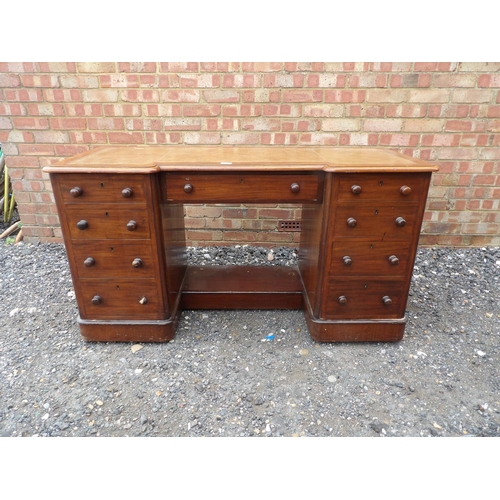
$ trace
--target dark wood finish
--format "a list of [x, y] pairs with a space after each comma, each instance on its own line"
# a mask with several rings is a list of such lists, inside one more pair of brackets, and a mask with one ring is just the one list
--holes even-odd
[[188, 267], [182, 295], [182, 309], [301, 309], [303, 305], [302, 287], [298, 269], [288, 267], [268, 266], [263, 267], [253, 266], [192, 266]]
[[[78, 320], [83, 338], [89, 341], [165, 342], [174, 338], [181, 309], [288, 309], [303, 308], [312, 338], [320, 342], [397, 341], [402, 338], [405, 324], [404, 313], [431, 174], [438, 167], [388, 150], [338, 148], [134, 147], [97, 148], [43, 169], [50, 174], [73, 279], [80, 316]], [[227, 266], [188, 267], [186, 261], [183, 203], [302, 203], [301, 239], [298, 268]]]

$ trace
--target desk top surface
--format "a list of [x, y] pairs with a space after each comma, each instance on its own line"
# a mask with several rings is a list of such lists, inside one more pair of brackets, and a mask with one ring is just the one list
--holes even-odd
[[365, 172], [370, 171], [385, 172], [410, 171], [429, 172], [439, 170], [436, 165], [386, 149], [341, 147], [273, 147], [257, 146], [253, 147], [209, 146], [144, 146], [111, 146], [99, 147], [92, 150], [63, 160], [42, 170], [49, 173], [152, 173], [160, 171], [196, 171], [233, 171], [248, 170], [271, 171], [306, 170], [319, 170], [335, 172]]

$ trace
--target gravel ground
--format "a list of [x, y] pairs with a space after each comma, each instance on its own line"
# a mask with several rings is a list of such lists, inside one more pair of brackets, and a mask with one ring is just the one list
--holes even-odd
[[[88, 343], [81, 340], [76, 322], [77, 309], [64, 246], [54, 244], [9, 244], [0, 240], [0, 436], [20, 436], [344, 436], [500, 436], [500, 248], [440, 249], [419, 249], [407, 310], [408, 322], [403, 340], [398, 343], [325, 344], [311, 340], [301, 311], [184, 311], [175, 340], [166, 344]], [[217, 262], [261, 263], [271, 265], [291, 265], [296, 261], [297, 249], [275, 248], [269, 261], [269, 250], [245, 246], [189, 250], [191, 263]]]

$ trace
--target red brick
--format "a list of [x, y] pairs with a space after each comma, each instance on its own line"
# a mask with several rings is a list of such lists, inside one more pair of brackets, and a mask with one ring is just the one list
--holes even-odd
[[[59, 102], [82, 101], [82, 92], [78, 89], [44, 89], [43, 92], [46, 101], [51, 102]], [[92, 91], [95, 92], [100, 92], [98, 91]]]
[[177, 144], [181, 143], [181, 132], [171, 132], [169, 133], [145, 131], [145, 144], [158, 144], [162, 145], [171, 144]]
[[464, 120], [449, 120], [448, 122], [447, 120], [445, 127], [445, 131], [468, 131], [472, 130], [472, 122]]
[[222, 87], [233, 88], [233, 87], [242, 88], [251, 88], [260, 87], [262, 83], [261, 75], [257, 74], [227, 74], [223, 76], [222, 83]]
[[64, 104], [60, 103], [30, 103], [26, 105], [28, 111], [31, 116], [62, 116], [66, 115]]
[[183, 108], [183, 113], [185, 117], [192, 116], [216, 116], [220, 115], [221, 111], [221, 105], [206, 105], [200, 104], [198, 105], [185, 105]]
[[241, 105], [227, 105], [222, 108], [222, 115], [225, 116], [240, 117], [261, 116], [263, 107], [260, 105], [243, 104]]
[[107, 143], [107, 139], [106, 132], [89, 132], [71, 131], [70, 133], [71, 143], [98, 144], [103, 144]]
[[25, 74], [21, 76], [21, 81], [24, 87], [34, 87], [39, 88], [41, 87], [56, 88], [60, 86], [58, 77], [53, 75], [39, 75]]
[[162, 130], [162, 119], [129, 119], [125, 120], [125, 130], [141, 130], [158, 131]]
[[298, 91], [283, 91], [283, 102], [318, 102], [323, 100], [323, 90], [304, 90]]
[[0, 62], [0, 73], [22, 73], [37, 72], [36, 68], [35, 63], [31, 62]]
[[415, 118], [422, 117], [426, 116], [428, 108], [424, 105], [400, 104], [402, 105], [387, 105], [385, 108], [387, 117], [396, 117]]
[[4, 90], [3, 88], [4, 98], [7, 101], [31, 102], [44, 101], [42, 90], [40, 89], [9, 89], [5, 88]]
[[[127, 117], [138, 117], [142, 115], [142, 108], [140, 104], [104, 104], [102, 108], [104, 113], [93, 114], [91, 116], [100, 116], [104, 114], [104, 116]], [[101, 106], [99, 105], [91, 105], [94, 106]]]
[[49, 118], [50, 127], [54, 130], [59, 130], [63, 129], [64, 130], [68, 129], [75, 130], [81, 130], [86, 129], [87, 125], [87, 120], [84, 118], [73, 118]]
[[171, 90], [161, 91], [161, 100], [164, 102], [186, 102], [195, 103], [200, 102], [200, 91], [196, 90], [188, 90], [184, 89], [182, 90]]
[[[25, 116], [28, 114], [26, 109], [30, 106], [37, 106], [37, 104], [27, 104], [27, 105], [19, 103], [0, 103], [0, 115], [9, 116], [13, 116], [18, 115]], [[34, 114], [30, 112], [29, 115]]]
[[142, 132], [133, 132], [129, 133], [125, 132], [108, 132], [108, 139], [111, 144], [140, 144], [144, 142], [144, 138]]
[[258, 210], [255, 208], [222, 208], [222, 217], [227, 218], [233, 218], [252, 219], [256, 219], [258, 215]]
[[13, 117], [12, 122], [15, 128], [20, 129], [27, 129], [31, 130], [42, 129], [49, 129], [49, 120], [46, 118], [19, 117], [18, 117]]
[[[19, 144], [18, 146], [19, 150], [19, 154], [24, 155], [48, 155], [55, 156], [54, 144]], [[41, 175], [41, 170], [40, 173]]]
[[366, 97], [366, 90], [325, 90], [325, 97], [324, 99], [326, 103], [331, 102], [348, 102], [346, 103], [355, 102], [364, 102]]
[[[94, 104], [68, 103], [63, 105], [68, 116], [70, 117], [87, 116], [94, 117], [103, 115], [103, 108], [102, 104]], [[110, 114], [109, 110], [104, 114]]]
[[[159, 102], [159, 94], [158, 90], [145, 89], [143, 90], [123, 90], [119, 92], [123, 101], [128, 102], [143, 102], [147, 103], [152, 102]], [[118, 99], [110, 99], [106, 101], [115, 101]], [[109, 92], [117, 92], [115, 91], [106, 91]]]
[[498, 74], [489, 74], [487, 75], [480, 75], [478, 78], [478, 87], [500, 87], [500, 75]]
[[178, 117], [182, 116], [182, 106], [179, 104], [148, 104], [145, 109], [145, 116], [161, 116]]
[[215, 131], [216, 130], [234, 130], [232, 131], [240, 130], [239, 120], [228, 118], [222, 118], [224, 119], [216, 118], [213, 119], [208, 117], [205, 121], [207, 130]]

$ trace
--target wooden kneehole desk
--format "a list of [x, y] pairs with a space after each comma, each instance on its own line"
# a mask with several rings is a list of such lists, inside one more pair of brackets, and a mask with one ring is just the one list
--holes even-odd
[[[438, 167], [423, 161], [382, 149], [271, 147], [131, 146], [127, 147], [103, 147], [64, 160], [43, 170], [50, 174], [79, 309], [78, 321], [82, 336], [89, 341], [163, 342], [173, 339], [182, 309], [303, 309], [312, 338], [318, 341], [396, 341], [402, 338], [405, 325], [405, 309], [431, 175]], [[272, 266], [210, 266], [196, 267], [187, 265], [183, 205], [194, 203], [224, 204], [279, 203], [301, 204], [302, 210], [299, 263], [296, 268]]]

